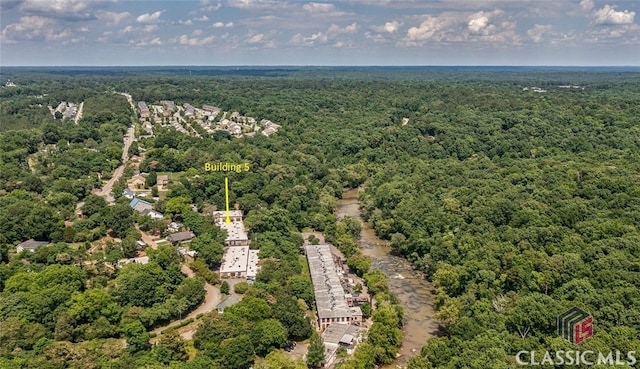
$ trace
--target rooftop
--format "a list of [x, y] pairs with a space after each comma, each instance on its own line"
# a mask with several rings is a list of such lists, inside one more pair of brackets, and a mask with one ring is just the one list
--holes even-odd
[[326, 343], [330, 343], [337, 344], [341, 343], [346, 344], [350, 344], [353, 339], [358, 336], [362, 329], [357, 326], [349, 324], [341, 324], [336, 323], [328, 325], [322, 335], [323, 341]]
[[45, 246], [49, 244], [49, 242], [45, 241], [37, 241], [33, 239], [29, 239], [29, 240], [23, 242], [16, 246], [28, 250], [33, 251], [40, 247]]
[[223, 221], [216, 223], [219, 227], [227, 232], [226, 241], [239, 240], [248, 240], [248, 235], [245, 229], [242, 221], [231, 221], [230, 223], [226, 223], [223, 219]]
[[223, 310], [228, 307], [236, 304], [241, 300], [239, 296], [233, 295], [229, 295], [220, 302], [216, 307], [217, 310]]
[[[224, 211], [213, 211], [212, 214], [215, 220], [216, 219], [220, 218], [225, 219], [226, 217], [226, 211], [222, 210]], [[243, 214], [243, 210], [229, 210], [229, 216], [232, 217], [238, 217], [242, 218]]]
[[345, 293], [336, 269], [329, 245], [307, 245], [305, 247], [315, 294], [317, 312], [320, 319], [327, 318], [346, 317], [350, 317], [355, 315], [348, 305], [345, 297]]
[[233, 246], [226, 248], [224, 253], [220, 270], [221, 273], [232, 273], [246, 271], [247, 269], [247, 264], [249, 256], [249, 246]]
[[248, 260], [247, 267], [247, 278], [255, 278], [257, 274], [258, 270], [258, 264], [259, 260], [258, 255], [259, 250], [249, 250]]
[[172, 234], [166, 238], [171, 242], [179, 242], [189, 240], [195, 237], [195, 234], [191, 231], [186, 231], [184, 232], [180, 232]]

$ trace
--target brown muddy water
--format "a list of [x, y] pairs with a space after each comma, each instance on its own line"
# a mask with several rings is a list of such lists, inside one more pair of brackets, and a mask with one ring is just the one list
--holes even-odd
[[397, 295], [405, 311], [403, 330], [403, 339], [398, 358], [395, 362], [384, 368], [393, 368], [405, 366], [409, 358], [419, 353], [427, 338], [436, 336], [438, 332], [438, 322], [432, 318], [434, 313], [432, 289], [431, 283], [425, 279], [421, 273], [414, 270], [410, 262], [403, 258], [391, 254], [391, 249], [387, 241], [382, 240], [377, 237], [371, 225], [361, 218], [357, 189], [344, 191], [343, 198], [337, 202], [337, 215], [339, 219], [348, 216], [358, 218], [361, 222], [363, 227], [359, 244], [362, 252], [373, 259], [373, 268], [380, 270], [388, 276], [390, 290]]

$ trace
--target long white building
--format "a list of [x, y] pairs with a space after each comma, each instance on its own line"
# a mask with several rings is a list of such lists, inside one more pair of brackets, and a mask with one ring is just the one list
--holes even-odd
[[311, 275], [315, 296], [319, 327], [323, 330], [332, 323], [355, 324], [362, 322], [362, 311], [357, 307], [349, 307], [346, 300], [345, 293], [341, 283], [336, 264], [334, 262], [329, 245], [306, 245], [305, 249]]
[[243, 214], [241, 210], [233, 210], [229, 212], [229, 223], [226, 222], [227, 215], [226, 211], [214, 211], [212, 214], [215, 224], [227, 232], [227, 236], [225, 240], [225, 248], [220, 270], [220, 274], [222, 278], [246, 278], [249, 280], [255, 280], [259, 267], [258, 250], [250, 250], [248, 235], [243, 223]]

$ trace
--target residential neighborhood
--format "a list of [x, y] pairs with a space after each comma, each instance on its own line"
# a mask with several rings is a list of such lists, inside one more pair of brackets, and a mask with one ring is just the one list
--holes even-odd
[[259, 133], [267, 137], [277, 132], [281, 126], [267, 119], [262, 119], [258, 122], [256, 118], [243, 115], [237, 111], [229, 112], [223, 111], [218, 107], [210, 105], [204, 105], [200, 108], [194, 106], [187, 102], [179, 105], [169, 100], [162, 100], [157, 104], [148, 105], [145, 101], [138, 101], [137, 106], [140, 122], [144, 131], [149, 135], [153, 135], [153, 127], [158, 125], [167, 128], [172, 128], [181, 133], [201, 138], [205, 135], [210, 135], [218, 131], [225, 131], [235, 137], [252, 137]]

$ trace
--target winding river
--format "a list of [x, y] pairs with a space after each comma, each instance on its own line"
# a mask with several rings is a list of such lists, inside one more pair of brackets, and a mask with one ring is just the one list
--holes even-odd
[[382, 240], [377, 237], [371, 225], [361, 218], [357, 189], [352, 189], [344, 192], [337, 205], [337, 215], [339, 219], [345, 216], [350, 216], [360, 219], [363, 227], [359, 244], [363, 253], [371, 257], [373, 261], [373, 268], [380, 270], [388, 276], [390, 290], [397, 295], [405, 311], [403, 331], [403, 339], [398, 358], [394, 363], [386, 368], [392, 368], [405, 365], [410, 357], [416, 355], [424, 344], [426, 339], [437, 335], [438, 329], [437, 321], [431, 317], [434, 313], [431, 283], [425, 279], [421, 273], [414, 270], [410, 262], [403, 258], [391, 254], [391, 249], [387, 241]]

